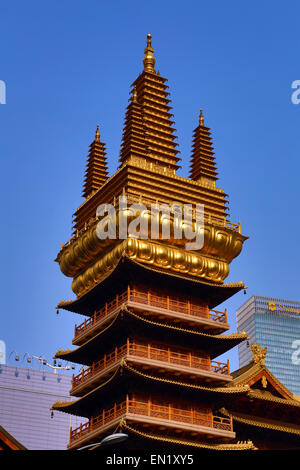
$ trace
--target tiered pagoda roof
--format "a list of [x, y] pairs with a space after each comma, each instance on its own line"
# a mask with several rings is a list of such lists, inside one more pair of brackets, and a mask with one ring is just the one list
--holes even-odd
[[200, 110], [199, 125], [194, 131], [193, 136], [193, 144], [192, 149], [190, 179], [197, 181], [201, 181], [215, 184], [217, 177], [216, 165], [214, 155], [211, 139], [211, 133], [209, 128], [204, 125], [204, 119], [202, 110]]
[[89, 227], [91, 221], [95, 216], [98, 205], [102, 203], [112, 203], [120, 195], [124, 193], [130, 198], [142, 198], [150, 203], [156, 202], [169, 204], [173, 202], [180, 203], [204, 204], [206, 217], [225, 227], [229, 224], [228, 220], [227, 195], [223, 189], [215, 187], [216, 174], [209, 130], [202, 122], [194, 133], [194, 150], [192, 156], [192, 178], [186, 178], [179, 176], [176, 172], [180, 167], [174, 125], [172, 117], [168, 88], [166, 81], [154, 68], [155, 60], [151, 43], [151, 35], [148, 35], [144, 59], [144, 69], [132, 85], [132, 94], [126, 113], [120, 155], [120, 167], [113, 175], [91, 192], [84, 189], [84, 194], [93, 196], [88, 198], [79, 206], [74, 215], [74, 233], [82, 231], [85, 227]]
[[[74, 235], [61, 248], [56, 260], [65, 275], [73, 278], [72, 289], [78, 298], [60, 302], [57, 307], [84, 315], [83, 323], [74, 327], [73, 350], [58, 350], [54, 357], [84, 365], [79, 374], [72, 379], [71, 395], [78, 398], [71, 402], [55, 402], [53, 409], [87, 417], [90, 421], [70, 432], [69, 450], [97, 441], [106, 433], [118, 428], [126, 429], [135, 438], [130, 442], [148, 439], [173, 446], [180, 444], [192, 447], [223, 450], [242, 450], [255, 448], [251, 442], [232, 443], [236, 436], [230, 416], [225, 415], [235, 401], [248, 393], [249, 385], [233, 384], [229, 362], [219, 362], [216, 358], [249, 337], [244, 332], [228, 333], [227, 311], [214, 310], [218, 305], [246, 286], [241, 282], [225, 284], [231, 261], [238, 256], [247, 237], [241, 234], [241, 223], [233, 224], [227, 218], [227, 194], [215, 185], [217, 179], [209, 129], [205, 127], [202, 113], [194, 137], [191, 178], [184, 178], [176, 174], [180, 162], [166, 81], [156, 70], [151, 38], [148, 34], [142, 72], [132, 84], [132, 95], [126, 111], [120, 154], [120, 168], [108, 179], [105, 154], [98, 130], [91, 146], [84, 188], [85, 201], [74, 214]], [[182, 224], [183, 237], [154, 238], [149, 232], [140, 236], [100, 238], [97, 229], [101, 217], [95, 212], [100, 204], [112, 204], [118, 225], [121, 208], [118, 196], [126, 196], [128, 204], [143, 203], [143, 217], [150, 219], [153, 205], [204, 205], [203, 246], [198, 250], [186, 249], [187, 238]], [[161, 212], [157, 218], [160, 234], [165, 220]], [[175, 217], [170, 215], [170, 226], [175, 228]], [[194, 211], [191, 224], [196, 228]]]
[[232, 373], [233, 380], [229, 386], [249, 386], [249, 390], [240, 400], [231, 403], [229, 407], [222, 410], [227, 416], [231, 415], [238, 431], [239, 436], [250, 438], [259, 449], [299, 449], [300, 443], [300, 402], [294, 396], [271, 372], [265, 365], [266, 348], [262, 349], [260, 345], [252, 344], [251, 347], [253, 357], [250, 363]]
[[226, 352], [243, 341], [249, 339], [245, 332], [225, 334], [210, 334], [202, 332], [199, 328], [187, 328], [176, 326], [168, 321], [154, 321], [146, 318], [143, 313], [138, 313], [129, 310], [125, 307], [121, 307], [119, 311], [115, 314], [110, 323], [104, 325], [100, 332], [95, 334], [91, 339], [89, 339], [76, 349], [72, 350], [58, 350], [55, 357], [78, 363], [89, 364], [93, 361], [95, 347], [97, 350], [97, 354], [99, 354], [108, 347], [112, 336], [117, 341], [121, 342], [127, 336], [134, 332], [166, 341], [167, 339], [176, 343], [188, 344], [192, 347], [201, 347], [209, 352], [212, 358], [216, 357]]
[[144, 120], [143, 118], [142, 107], [137, 98], [137, 91], [135, 86], [132, 91], [132, 95], [129, 106], [127, 108], [125, 119], [125, 123], [122, 141], [120, 156], [120, 161], [123, 165], [131, 156], [143, 157], [146, 158], [148, 153], [147, 148], [145, 129]]
[[178, 144], [173, 141], [177, 138], [174, 134], [172, 117], [170, 103], [167, 90], [166, 79], [162, 77], [154, 70], [155, 60], [151, 43], [151, 35], [147, 34], [147, 46], [145, 50], [144, 65], [144, 70], [133, 83], [132, 100], [127, 110], [120, 159], [122, 165], [132, 156], [143, 158], [148, 163], [165, 167], [174, 172], [179, 168], [178, 163], [180, 159], [176, 156], [178, 152], [176, 148]]
[[97, 124], [97, 128], [94, 141], [91, 143], [90, 148], [84, 182], [84, 186], [82, 195], [86, 198], [91, 197], [94, 193], [96, 191], [101, 188], [108, 178], [108, 174], [105, 148], [105, 144], [100, 141], [100, 136], [99, 127]]

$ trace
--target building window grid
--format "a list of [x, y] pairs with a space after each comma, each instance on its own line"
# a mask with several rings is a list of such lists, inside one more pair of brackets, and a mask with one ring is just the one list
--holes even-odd
[[[253, 296], [243, 305], [237, 311], [237, 323], [240, 331], [246, 331], [250, 339], [250, 343], [257, 342], [263, 347], [267, 346], [268, 350], [266, 361], [266, 365], [275, 376], [295, 394], [300, 395], [300, 365], [292, 364], [292, 355], [295, 350], [292, 345], [295, 340], [300, 340], [300, 316], [289, 312], [275, 310], [269, 311], [269, 302], [285, 305], [298, 309], [300, 308], [300, 302], [294, 302], [281, 299]], [[240, 368], [249, 363], [252, 356], [251, 350], [245, 341], [238, 346]]]

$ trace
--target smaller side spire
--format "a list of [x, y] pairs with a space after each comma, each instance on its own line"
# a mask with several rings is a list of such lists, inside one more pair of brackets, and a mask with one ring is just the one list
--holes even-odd
[[86, 170], [85, 173], [83, 192], [82, 194], [85, 198], [89, 197], [105, 183], [108, 178], [108, 174], [105, 148], [105, 144], [100, 141], [100, 136], [99, 125], [97, 125], [94, 141], [90, 144]]
[[214, 185], [218, 175], [215, 160], [211, 138], [211, 134], [210, 129], [204, 125], [204, 118], [202, 109], [201, 108], [199, 118], [199, 124], [193, 133], [193, 143], [192, 148], [190, 178], [196, 181], [211, 183]]
[[152, 37], [151, 34], [147, 34], [147, 46], [144, 51], [145, 55], [143, 59], [144, 67], [144, 71], [151, 72], [153, 73], [154, 71], [155, 59], [153, 53], [154, 53], [154, 49], [152, 48], [151, 41]]

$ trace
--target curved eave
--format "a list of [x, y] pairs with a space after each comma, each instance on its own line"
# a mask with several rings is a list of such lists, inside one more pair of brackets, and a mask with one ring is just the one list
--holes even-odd
[[[154, 444], [154, 443], [165, 444], [183, 447], [188, 447], [200, 449], [205, 450], [228, 451], [235, 451], [256, 450], [256, 449], [252, 441], [234, 443], [232, 444], [216, 444], [205, 442], [190, 441], [185, 439], [175, 439], [170, 437], [146, 433], [139, 430], [134, 427], [127, 424], [125, 420], [120, 421], [120, 429], [127, 432], [132, 435], [141, 438]], [[94, 448], [97, 449], [97, 446]]]
[[95, 403], [101, 403], [102, 399], [109, 396], [111, 400], [117, 400], [122, 386], [122, 392], [126, 394], [129, 390], [132, 382], [130, 379], [134, 379], [134, 390], [138, 389], [138, 384], [141, 384], [141, 390], [148, 390], [145, 386], [145, 381], [149, 387], [153, 386], [156, 390], [159, 383], [160, 391], [162, 386], [170, 392], [175, 392], [176, 397], [180, 397], [182, 391], [184, 397], [198, 396], [199, 393], [206, 394], [206, 396], [213, 395], [215, 400], [217, 396], [227, 397], [228, 398], [247, 393], [249, 389], [249, 386], [237, 387], [212, 387], [201, 385], [197, 385], [181, 381], [171, 380], [142, 372], [134, 367], [128, 365], [126, 361], [122, 361], [120, 366], [111, 376], [111, 377], [83, 396], [74, 401], [55, 402], [51, 409], [65, 412], [84, 417], [89, 417], [95, 408]]
[[208, 300], [208, 306], [212, 309], [234, 295], [234, 294], [247, 287], [241, 282], [230, 284], [218, 284], [189, 277], [179, 274], [170, 273], [166, 271], [160, 270], [138, 262], [124, 255], [115, 267], [103, 277], [99, 283], [76, 300], [62, 301], [56, 306], [59, 308], [81, 314], [87, 315], [99, 308], [99, 299], [104, 293], [105, 296], [114, 295], [116, 290], [116, 284], [119, 289], [127, 286], [129, 282], [137, 279], [151, 285], [156, 282], [159, 286], [163, 282], [165, 289], [185, 291], [187, 295], [196, 295], [204, 300]]
[[250, 390], [248, 394], [249, 398], [253, 398], [256, 400], [260, 400], [274, 404], [282, 405], [284, 407], [286, 406], [293, 407], [297, 408], [297, 412], [299, 412], [300, 406], [300, 402], [296, 400], [292, 399], [278, 398], [280, 397], [272, 396], [265, 396], [253, 390]]
[[285, 423], [281, 421], [270, 420], [259, 417], [250, 416], [245, 414], [230, 412], [230, 414], [232, 417], [233, 421], [243, 424], [243, 425], [269, 430], [296, 435], [300, 435], [300, 425], [294, 425], [291, 423]]
[[110, 344], [111, 347], [113, 337], [115, 343], [126, 339], [131, 334], [138, 334], [152, 338], [160, 339], [162, 341], [173, 341], [176, 343], [206, 350], [214, 358], [226, 352], [248, 338], [246, 332], [237, 333], [212, 335], [190, 329], [177, 327], [166, 323], [153, 321], [145, 318], [123, 307], [116, 315], [113, 321], [92, 338], [76, 349], [64, 351], [57, 351], [54, 357], [81, 364], [90, 365], [95, 359], [95, 350], [100, 357], [102, 349], [104, 352]]

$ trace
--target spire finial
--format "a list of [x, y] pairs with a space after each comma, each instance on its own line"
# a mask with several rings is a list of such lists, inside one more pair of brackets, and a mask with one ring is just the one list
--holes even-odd
[[151, 34], [147, 34], [147, 46], [144, 51], [145, 55], [143, 59], [144, 65], [144, 69], [145, 71], [154, 72], [155, 59], [153, 55], [154, 51], [151, 44], [151, 38], [152, 38]]
[[100, 141], [100, 137], [99, 126], [97, 123], [97, 127], [95, 135], [95, 140], [99, 142]]
[[203, 112], [201, 108], [200, 111], [199, 123], [202, 127], [204, 125], [204, 121]]

